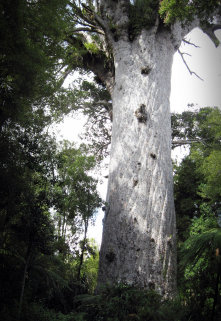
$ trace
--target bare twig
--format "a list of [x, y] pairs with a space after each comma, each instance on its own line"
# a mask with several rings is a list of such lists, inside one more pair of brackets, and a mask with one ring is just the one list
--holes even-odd
[[196, 139], [198, 138], [194, 139], [180, 140], [173, 140], [172, 143], [173, 148], [184, 145], [189, 145], [193, 143], [199, 143], [204, 145], [205, 146], [211, 146], [204, 140], [206, 139]]
[[180, 140], [172, 141], [173, 148], [174, 147], [179, 147], [177, 146], [187, 145], [198, 142], [198, 143], [203, 142], [198, 139], [190, 139], [188, 140]]
[[189, 41], [184, 38], [182, 41], [185, 43], [186, 43], [195, 47], [196, 48], [201, 48], [199, 46]]
[[192, 56], [191, 55], [187, 53], [183, 53], [179, 50], [181, 49], [178, 49], [178, 53], [179, 53], [186, 67], [191, 75], [194, 75], [201, 80], [204, 81], [198, 74], [190, 69], [184, 57], [184, 55]]

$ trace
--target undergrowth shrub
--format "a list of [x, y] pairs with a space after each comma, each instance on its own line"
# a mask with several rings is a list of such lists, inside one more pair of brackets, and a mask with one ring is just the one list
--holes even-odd
[[75, 313], [73, 312], [68, 314], [64, 314], [60, 312], [57, 312], [51, 309], [49, 309], [40, 304], [34, 303], [29, 306], [25, 308], [22, 316], [21, 321], [83, 321], [83, 314], [81, 313]]
[[134, 287], [122, 284], [104, 288], [102, 292], [98, 295], [90, 296], [92, 295], [81, 295], [75, 298], [75, 305], [78, 312], [84, 312], [85, 314], [83, 320], [88, 321], [138, 321], [185, 321], [190, 320], [188, 316], [188, 311], [180, 306], [179, 301], [164, 301], [161, 296], [154, 291], [141, 290]]

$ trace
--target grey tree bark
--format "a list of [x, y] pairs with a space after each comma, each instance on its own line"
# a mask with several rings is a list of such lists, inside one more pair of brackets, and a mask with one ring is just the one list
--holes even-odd
[[173, 196], [173, 182], [171, 158], [171, 134], [169, 102], [171, 69], [174, 48], [168, 32], [163, 32], [156, 35], [151, 31], [144, 30], [137, 40], [132, 42], [121, 40], [114, 44], [115, 84], [112, 96], [113, 102], [113, 122], [107, 206], [104, 222], [102, 244], [101, 245], [98, 284], [124, 282], [146, 288], [153, 288], [165, 295], [176, 291], [176, 245], [175, 236], [176, 232]]

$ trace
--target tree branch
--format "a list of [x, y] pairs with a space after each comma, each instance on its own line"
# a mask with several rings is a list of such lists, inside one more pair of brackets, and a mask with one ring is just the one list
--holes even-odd
[[154, 24], [154, 25], [152, 29], [153, 34], [156, 35], [157, 31], [158, 31], [160, 19], [159, 20], [159, 16], [158, 13]]
[[60, 84], [63, 85], [63, 84], [65, 80], [69, 75], [72, 71], [73, 70], [68, 67], [63, 73], [62, 71], [62, 74], [59, 79]]
[[193, 74], [201, 80], [203, 81], [203, 79], [196, 73], [190, 69], [184, 57], [185, 54], [191, 56], [191, 55], [187, 53], [183, 53], [179, 50], [181, 49], [178, 49], [178, 53], [179, 53], [187, 69], [192, 76]]
[[172, 143], [173, 148], [184, 145], [188, 145], [189, 143], [189, 145], [193, 143], [200, 143], [206, 146], [211, 146], [204, 140], [206, 139], [196, 139], [198, 138], [194, 139], [180, 140], [173, 140]]
[[176, 147], [184, 145], [187, 145], [198, 142], [198, 143], [202, 142], [198, 139], [190, 139], [188, 140], [180, 140], [172, 141], [173, 148]]
[[106, 22], [95, 12], [89, 7], [84, 4], [82, 4], [82, 5], [87, 12], [91, 15], [93, 16], [93, 20], [97, 23], [96, 24], [100, 26], [105, 33], [105, 36], [106, 34], [108, 40], [111, 41], [113, 40], [112, 33], [111, 35], [110, 29]]
[[186, 43], [195, 47], [196, 48], [201, 48], [199, 46], [189, 41], [184, 38], [182, 41], [185, 43]]
[[200, 26], [201, 30], [210, 38], [213, 43], [214, 43], [215, 47], [218, 47], [220, 45], [220, 41], [216, 35], [215, 36], [215, 31], [220, 30], [221, 28], [221, 24], [209, 24], [205, 26], [203, 25]]
[[[72, 15], [76, 16], [76, 15], [82, 19], [83, 21], [83, 23], [80, 21], [79, 20], [79, 24], [84, 24], [84, 22], [86, 22], [90, 25], [97, 26], [92, 22], [94, 22], [93, 19], [90, 18], [84, 14], [79, 6], [80, 6], [80, 3], [78, 7], [76, 4], [69, 1], [69, 4], [73, 10], [74, 14]], [[85, 10], [85, 7], [88, 7], [81, 4], [84, 8]]]
[[101, 31], [96, 28], [92, 27], [90, 28], [84, 27], [80, 27], [75, 29], [74, 28], [73, 33], [84, 32], [95, 33], [100, 34], [104, 36], [104, 32]]
[[84, 32], [94, 32], [97, 30], [91, 27], [87, 27], [89, 28], [85, 27], [81, 26], [83, 27], [75, 28], [73, 31], [73, 33]]

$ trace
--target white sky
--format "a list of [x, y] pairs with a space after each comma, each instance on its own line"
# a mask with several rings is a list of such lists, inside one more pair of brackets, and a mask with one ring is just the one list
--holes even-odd
[[[195, 29], [185, 38], [201, 48], [196, 48], [186, 44], [179, 49], [192, 55], [190, 56], [184, 55], [190, 69], [198, 74], [203, 80], [198, 79], [196, 76], [190, 74], [183, 62], [180, 55], [177, 52], [174, 57], [172, 72], [171, 89], [171, 95], [170, 99], [171, 105], [171, 111], [180, 112], [187, 108], [187, 103], [192, 103], [197, 104], [201, 107], [210, 106], [217, 106], [221, 107], [221, 44], [217, 49], [210, 39], [203, 32], [198, 29]], [[221, 39], [221, 32], [217, 32], [217, 36]]]
[[[210, 39], [198, 29], [195, 29], [185, 38], [201, 48], [197, 48], [186, 44], [179, 49], [183, 52], [190, 53], [192, 57], [185, 55], [185, 58], [191, 71], [196, 72], [203, 80], [203, 81], [193, 75], [191, 76], [178, 53], [175, 54], [172, 68], [171, 91], [170, 99], [172, 112], [181, 112], [187, 109], [188, 102], [196, 104], [200, 107], [211, 106], [209, 107], [217, 106], [221, 108], [221, 44], [217, 49]], [[71, 141], [76, 141], [82, 129], [83, 121], [78, 115], [78, 119], [74, 119], [70, 117], [66, 117], [63, 123], [56, 127], [55, 129], [59, 138], [67, 139]], [[90, 238], [94, 237], [99, 245], [101, 241], [103, 212], [100, 210], [97, 217], [95, 226], [90, 228], [89, 233]], [[105, 199], [106, 187], [106, 183], [99, 186], [99, 191], [103, 199]], [[221, 32], [217, 32], [217, 36], [221, 39]]]

